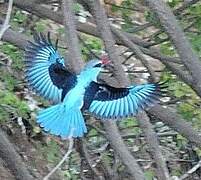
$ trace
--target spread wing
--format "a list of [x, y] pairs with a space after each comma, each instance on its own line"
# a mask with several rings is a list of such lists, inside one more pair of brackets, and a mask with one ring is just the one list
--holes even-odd
[[90, 112], [103, 119], [114, 119], [123, 118], [129, 116], [134, 115], [140, 110], [142, 110], [150, 106], [159, 101], [159, 97], [162, 95], [163, 91], [162, 89], [166, 87], [164, 85], [163, 83], [147, 84], [140, 85], [128, 87], [129, 88], [116, 88], [106, 85], [100, 84], [93, 82], [92, 82], [88, 88], [86, 90], [83, 109], [85, 110], [86, 109]]
[[34, 42], [28, 42], [28, 46], [26, 47], [25, 54], [25, 58], [26, 78], [33, 89], [42, 96], [49, 100], [50, 100], [56, 103], [62, 101], [66, 93], [76, 84], [77, 78], [74, 74], [70, 72], [66, 69], [64, 64], [64, 60], [59, 54], [56, 47], [53, 46], [50, 39], [50, 35], [49, 32], [47, 38], [42, 34], [34, 34]]

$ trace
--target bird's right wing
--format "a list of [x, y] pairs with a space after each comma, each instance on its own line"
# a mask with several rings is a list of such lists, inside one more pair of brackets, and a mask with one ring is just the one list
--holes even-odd
[[87, 110], [96, 116], [101, 118], [102, 119], [118, 119], [133, 115], [136, 115], [139, 110], [143, 110], [157, 102], [164, 91], [161, 89], [165, 88], [164, 84], [162, 83], [144, 84], [135, 86], [131, 86], [127, 88], [117, 88], [104, 84], [100, 84], [93, 82], [92, 82], [86, 91], [85, 95], [84, 110]]
[[50, 35], [49, 32], [47, 38], [42, 34], [34, 34], [34, 43], [30, 41], [26, 48], [25, 53], [25, 58], [26, 78], [33, 89], [42, 96], [49, 100], [50, 100], [56, 103], [61, 102], [65, 95], [70, 89], [74, 87], [77, 81], [77, 76], [66, 69], [64, 64], [64, 60], [59, 54], [56, 47], [53, 46], [50, 39]]

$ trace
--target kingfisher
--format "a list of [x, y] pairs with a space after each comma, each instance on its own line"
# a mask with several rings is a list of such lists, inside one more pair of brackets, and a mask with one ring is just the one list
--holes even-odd
[[105, 67], [111, 63], [108, 58], [93, 59], [86, 64], [82, 71], [78, 74], [72, 72], [66, 67], [64, 58], [59, 54], [57, 46], [58, 40], [53, 46], [49, 32], [46, 37], [43, 33], [34, 34], [34, 42], [28, 41], [28, 44], [25, 50], [25, 76], [30, 87], [38, 94], [54, 103], [53, 105], [45, 109], [39, 111], [36, 118], [41, 127], [47, 132], [61, 137], [62, 138], [66, 138], [70, 136], [75, 137], [82, 137], [87, 130], [84, 118], [82, 113], [87, 112], [102, 120], [111, 120], [120, 119], [136, 115], [140, 110], [144, 110], [158, 102], [164, 88], [164, 83], [152, 83], [137, 85], [133, 85], [128, 87], [120, 88], [113, 87], [109, 85], [98, 82], [98, 76]]

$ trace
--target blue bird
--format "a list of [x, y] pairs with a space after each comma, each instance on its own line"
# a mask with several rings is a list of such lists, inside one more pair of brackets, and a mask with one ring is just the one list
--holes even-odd
[[26, 78], [29, 84], [37, 93], [45, 98], [54, 102], [55, 104], [48, 108], [40, 111], [37, 116], [37, 121], [44, 130], [48, 131], [52, 134], [60, 136], [63, 138], [70, 136], [77, 137], [82, 137], [87, 130], [82, 112], [86, 111], [101, 119], [120, 119], [126, 117], [135, 115], [139, 110], [143, 110], [148, 107], [159, 101], [160, 96], [164, 87], [163, 83], [155, 83], [151, 84], [135, 85], [125, 88], [116, 88], [105, 84], [97, 83], [97, 77], [101, 71], [109, 62], [106, 58], [101, 60], [96, 59], [88, 62], [79, 75], [71, 72], [65, 67], [64, 58], [60, 56], [57, 50], [57, 42], [54, 46], [50, 39], [50, 34], [48, 33], [47, 37], [42, 34], [34, 34], [34, 42], [29, 42], [25, 51], [25, 58]]

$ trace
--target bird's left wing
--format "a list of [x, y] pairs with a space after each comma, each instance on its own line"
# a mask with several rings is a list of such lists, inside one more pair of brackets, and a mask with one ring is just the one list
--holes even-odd
[[84, 109], [88, 109], [88, 111], [94, 114], [94, 115], [103, 119], [114, 119], [123, 118], [129, 116], [134, 115], [140, 110], [142, 110], [150, 106], [159, 101], [159, 98], [162, 94], [163, 88], [165, 88], [164, 84], [162, 83], [145, 84], [141, 85], [133, 86], [126, 88], [116, 88], [106, 85], [100, 84], [93, 82], [92, 82], [88, 88], [86, 90], [84, 102]]
[[64, 60], [59, 54], [56, 47], [52, 45], [49, 32], [47, 38], [42, 34], [35, 34], [34, 37], [35, 42], [29, 42], [29, 43], [25, 51], [25, 58], [26, 78], [33, 89], [42, 96], [49, 100], [50, 100], [56, 103], [61, 102], [67, 92], [75, 85], [77, 80], [77, 76], [70, 72], [66, 69], [64, 64]]

